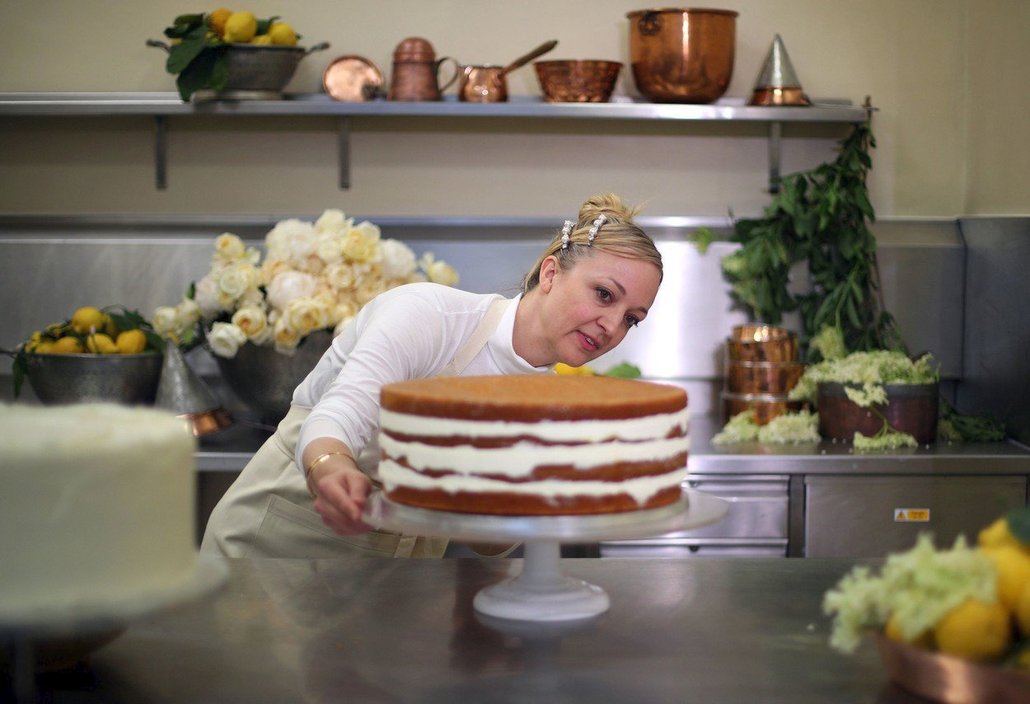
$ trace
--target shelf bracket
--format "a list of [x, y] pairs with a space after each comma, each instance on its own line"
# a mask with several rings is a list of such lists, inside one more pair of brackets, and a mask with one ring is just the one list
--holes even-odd
[[774, 194], [779, 192], [780, 188], [781, 148], [782, 126], [782, 122], [771, 122], [769, 126], [768, 154], [769, 162], [769, 193]]
[[351, 122], [350, 117], [341, 117], [339, 120], [338, 131], [338, 148], [339, 188], [347, 191], [350, 187], [350, 144]]
[[167, 184], [167, 123], [168, 119], [167, 115], [154, 115], [154, 122], [155, 129], [154, 142], [155, 185], [158, 190], [166, 190]]

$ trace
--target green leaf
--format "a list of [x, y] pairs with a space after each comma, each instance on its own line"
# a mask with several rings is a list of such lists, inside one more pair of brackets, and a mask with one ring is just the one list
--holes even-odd
[[222, 52], [214, 51], [203, 51], [179, 74], [176, 82], [180, 95], [184, 101], [188, 101], [193, 93], [201, 89], [212, 87], [212, 76], [218, 56]]
[[256, 34], [259, 35], [267, 34], [271, 24], [280, 18], [280, 16], [273, 16], [267, 19], [261, 19], [257, 20], [257, 25]]
[[1009, 511], [1006, 516], [1010, 532], [1026, 546], [1030, 546], [1030, 507], [1024, 507], [1016, 508]]
[[618, 378], [635, 379], [641, 377], [641, 370], [636, 366], [627, 362], [623, 362], [611, 368], [604, 372], [604, 376], [614, 377]]
[[172, 47], [166, 62], [166, 70], [171, 74], [178, 74], [185, 70], [196, 57], [208, 47], [202, 35], [201, 37], [190, 37], [185, 39], [179, 44]]

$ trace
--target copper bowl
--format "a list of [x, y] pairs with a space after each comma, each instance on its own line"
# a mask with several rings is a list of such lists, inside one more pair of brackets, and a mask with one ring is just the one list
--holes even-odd
[[622, 66], [619, 62], [600, 60], [553, 60], [535, 62], [534, 66], [546, 102], [608, 102], [613, 91]]
[[805, 370], [805, 365], [799, 362], [762, 362], [730, 361], [728, 364], [726, 382], [728, 391], [747, 394], [784, 394], [793, 389]]
[[681, 103], [710, 103], [722, 96], [727, 89], [733, 72], [735, 53], [735, 33], [737, 12], [728, 10], [665, 8], [640, 10], [626, 14], [629, 20], [631, 68], [638, 91], [654, 102]]

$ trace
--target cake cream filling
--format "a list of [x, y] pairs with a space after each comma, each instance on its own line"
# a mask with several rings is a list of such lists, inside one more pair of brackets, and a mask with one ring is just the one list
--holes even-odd
[[689, 419], [687, 408], [673, 413], [655, 414], [639, 418], [621, 419], [560, 421], [552, 420], [533, 422], [468, 420], [421, 416], [380, 409], [380, 428], [399, 434], [436, 437], [457, 436], [475, 438], [502, 438], [528, 435], [546, 442], [600, 442], [611, 439], [631, 441], [645, 440], [677, 434], [686, 435]]
[[403, 442], [381, 434], [380, 447], [384, 456], [396, 460], [404, 458], [407, 465], [416, 470], [445, 470], [461, 475], [475, 475], [486, 474], [503, 475], [514, 479], [529, 477], [535, 468], [543, 465], [554, 466], [571, 466], [576, 469], [590, 469], [610, 464], [665, 461], [687, 451], [687, 437], [634, 442], [617, 441], [583, 445], [543, 445], [522, 441], [509, 447], [493, 448], [477, 448], [466, 445], [452, 446], [436, 446], [415, 442]]
[[591, 480], [575, 481], [552, 479], [523, 483], [513, 483], [500, 480], [462, 475], [447, 475], [439, 477], [429, 477], [401, 466], [392, 460], [383, 460], [379, 468], [381, 480], [387, 493], [398, 487], [420, 490], [440, 490], [453, 494], [461, 492], [521, 494], [553, 499], [565, 497], [602, 497], [628, 494], [639, 504], [643, 504], [664, 489], [681, 485], [687, 474], [686, 467], [668, 473], [613, 482]]

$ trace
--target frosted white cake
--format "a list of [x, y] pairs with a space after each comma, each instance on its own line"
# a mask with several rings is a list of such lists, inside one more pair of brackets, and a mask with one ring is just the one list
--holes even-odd
[[74, 614], [77, 607], [87, 610], [167, 590], [190, 580], [197, 560], [194, 544], [195, 502], [195, 440], [181, 419], [158, 410], [95, 403], [66, 406], [41, 407], [0, 404], [0, 616], [6, 620], [34, 613]]

